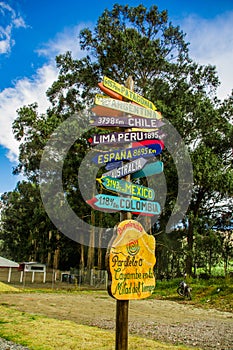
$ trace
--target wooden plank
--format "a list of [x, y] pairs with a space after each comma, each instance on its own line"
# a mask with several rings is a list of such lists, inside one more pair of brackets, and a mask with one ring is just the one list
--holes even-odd
[[[163, 135], [163, 133], [159, 130], [147, 132], [142, 131], [138, 130], [139, 131], [129, 132], [115, 132], [106, 134], [96, 134], [89, 138], [88, 142], [93, 146], [100, 144], [115, 144], [133, 142], [138, 142], [142, 143], [141, 145], [146, 145], [146, 141], [150, 142], [151, 141], [156, 139], [160, 139], [161, 135]], [[135, 147], [134, 143], [132, 147]]]
[[163, 162], [159, 161], [155, 161], [157, 162], [150, 163], [145, 165], [143, 169], [137, 171], [132, 174], [132, 179], [135, 179], [150, 176], [157, 174], [159, 174], [163, 172]]
[[106, 115], [108, 116], [92, 116], [90, 120], [90, 125], [92, 126], [96, 126], [102, 128], [116, 127], [123, 128], [130, 128], [134, 127], [138, 128], [155, 129], [159, 127], [164, 125], [165, 124], [161, 121], [157, 119], [148, 119], [141, 117], [116, 117], [110, 116]]
[[[131, 162], [124, 164], [121, 166], [114, 169], [109, 170], [108, 172], [103, 174], [102, 176], [110, 176], [116, 178], [120, 178], [126, 176], [142, 169], [146, 163], [147, 161], [147, 160], [141, 157]], [[108, 167], [110, 163], [107, 163]], [[114, 161], [113, 163], [115, 163]]]
[[108, 288], [108, 293], [114, 298], [118, 300], [135, 300], [144, 299], [150, 297], [154, 290], [155, 286], [154, 266], [156, 262], [155, 253], [155, 238], [146, 232], [143, 227], [137, 220], [123, 220], [118, 224], [114, 231], [114, 235], [108, 246], [108, 265], [107, 267], [109, 279]]
[[160, 112], [150, 109], [145, 108], [133, 103], [130, 103], [111, 98], [107, 98], [102, 95], [98, 94], [97, 94], [94, 101], [96, 105], [119, 111], [127, 113], [127, 114], [141, 116], [147, 118], [151, 118], [162, 119], [162, 116]]
[[142, 213], [146, 213], [155, 215], [159, 215], [161, 212], [161, 207], [159, 203], [158, 202], [143, 200], [134, 199], [126, 197], [113, 196], [104, 194], [99, 194], [90, 200], [85, 201], [94, 208], [101, 211], [103, 209], [111, 211], [124, 211], [131, 212], [133, 211]]
[[107, 177], [103, 177], [99, 179], [96, 179], [99, 183], [103, 185], [106, 189], [116, 192], [148, 200], [154, 200], [155, 196], [155, 193], [153, 189], [140, 185], [132, 183], [128, 181], [124, 180], [122, 180], [108, 176]]
[[113, 161], [129, 160], [133, 160], [141, 157], [148, 158], [154, 157], [158, 155], [162, 152], [162, 148], [160, 144], [153, 144], [155, 145], [150, 145], [150, 148], [142, 146], [143, 147], [132, 148], [120, 149], [107, 152], [102, 152], [95, 155], [92, 159], [93, 162], [98, 165], [112, 162]]
[[105, 76], [104, 75], [103, 81], [103, 85], [109, 89], [121, 95], [127, 99], [136, 103], [144, 107], [150, 109], [155, 110], [157, 109], [153, 103], [147, 99], [124, 86], [120, 84]]
[[133, 142], [132, 145], [132, 147], [136, 147], [145, 146], [150, 148], [151, 146], [153, 149], [153, 145], [158, 144], [160, 144], [163, 151], [164, 147], [164, 142], [162, 140], [156, 139], [148, 139], [150, 140], [145, 140], [137, 142]]
[[117, 93], [112, 90], [109, 89], [104, 86], [102, 82], [100, 83], [98, 83], [99, 88], [105, 93], [112, 98], [118, 99], [119, 100], [123, 100], [123, 99], [122, 95], [121, 95]]
[[109, 171], [110, 171], [119, 167], [122, 167], [123, 165], [123, 161], [115, 161], [117, 162], [108, 163], [105, 165], [105, 169]]

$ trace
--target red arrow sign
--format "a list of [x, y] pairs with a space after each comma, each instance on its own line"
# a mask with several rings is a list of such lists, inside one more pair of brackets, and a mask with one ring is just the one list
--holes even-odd
[[105, 93], [111, 97], [116, 99], [119, 100], [123, 100], [123, 96], [112, 90], [111, 90], [103, 85], [102, 81], [101, 83], [98, 83], [99, 88]]
[[161, 140], [156, 139], [153, 139], [149, 140], [145, 140], [138, 142], [134, 142], [132, 143], [132, 147], [136, 147], [145, 146], [149, 147], [155, 144], [160, 144], [162, 149], [164, 149], [164, 142]]

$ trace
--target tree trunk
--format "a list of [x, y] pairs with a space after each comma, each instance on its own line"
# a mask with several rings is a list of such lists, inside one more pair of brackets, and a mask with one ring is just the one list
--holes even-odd
[[94, 210], [91, 210], [91, 220], [90, 237], [88, 251], [87, 264], [87, 266], [88, 274], [93, 267], [94, 265], [94, 252], [95, 234], [95, 217]]
[[100, 229], [99, 237], [99, 241], [98, 254], [98, 269], [100, 269], [101, 271], [102, 267], [102, 258], [103, 254], [102, 250], [103, 248], [101, 247], [102, 233], [102, 229]]
[[193, 252], [194, 234], [194, 229], [192, 220], [190, 219], [187, 231], [187, 247], [188, 245], [186, 260], [186, 272], [188, 276], [191, 276], [192, 272], [193, 262]]
[[104, 213], [100, 212], [99, 222], [100, 230], [99, 236], [98, 249], [98, 264], [97, 262], [98, 269], [102, 270], [102, 259], [103, 255], [102, 240], [102, 232], [103, 234], [102, 222], [103, 214]]
[[211, 276], [212, 264], [212, 251], [210, 248], [209, 257], [209, 264], [208, 262], [209, 267], [208, 272], [209, 276]]
[[53, 264], [53, 268], [56, 269], [58, 269], [59, 264], [60, 252], [59, 239], [60, 241], [60, 235], [61, 234], [57, 233], [56, 238], [57, 243], [57, 247], [54, 252]]
[[49, 236], [48, 234], [49, 238], [48, 236], [49, 244], [49, 248], [47, 256], [47, 264], [50, 268], [51, 266], [51, 262], [52, 256], [51, 252], [50, 243], [52, 237], [52, 233], [53, 232], [49, 231]]

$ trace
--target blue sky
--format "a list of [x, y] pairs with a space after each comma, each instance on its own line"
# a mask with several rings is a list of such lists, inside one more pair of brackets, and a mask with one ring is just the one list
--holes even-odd
[[232, 25], [233, 21], [233, 0], [197, 0], [193, 1], [177, 0], [160, 0], [156, 1], [144, 0], [113, 1], [109, 0], [87, 0], [83, 1], [71, 0], [6, 0], [0, 0], [0, 193], [13, 190], [20, 177], [12, 176], [12, 168], [17, 165], [18, 150], [19, 144], [14, 140], [11, 128], [12, 122], [17, 116], [16, 109], [34, 102], [38, 102], [40, 112], [45, 111], [48, 106], [45, 92], [58, 75], [55, 65], [55, 56], [70, 50], [75, 58], [80, 58], [82, 54], [79, 48], [77, 37], [80, 30], [84, 27], [93, 28], [97, 20], [105, 8], [111, 9], [114, 3], [134, 5], [142, 4], [148, 7], [155, 3], [161, 10], [168, 9], [169, 18], [173, 24], [180, 25], [181, 29], [187, 34], [187, 39], [190, 43], [191, 57], [201, 64], [212, 64], [216, 66], [222, 84], [218, 91], [219, 97], [223, 99], [229, 95], [233, 86], [233, 71], [232, 67], [233, 47]]

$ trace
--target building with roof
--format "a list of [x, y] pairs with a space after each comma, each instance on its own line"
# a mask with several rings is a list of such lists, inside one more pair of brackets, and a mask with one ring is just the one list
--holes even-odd
[[11, 277], [12, 269], [17, 269], [19, 268], [19, 264], [13, 261], [0, 256], [0, 269], [4, 269], [4, 270], [8, 271], [8, 275], [7, 280], [9, 282], [11, 281]]

